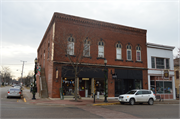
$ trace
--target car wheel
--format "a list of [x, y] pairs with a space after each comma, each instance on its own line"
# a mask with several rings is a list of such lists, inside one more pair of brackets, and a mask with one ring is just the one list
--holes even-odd
[[129, 103], [131, 104], [129, 105], [134, 105], [135, 102], [134, 99], [130, 99]]
[[154, 102], [153, 99], [149, 99], [148, 103], [149, 105], [153, 105]]
[[9, 98], [8, 95], [7, 98]]
[[121, 104], [124, 104], [124, 102], [121, 102]]

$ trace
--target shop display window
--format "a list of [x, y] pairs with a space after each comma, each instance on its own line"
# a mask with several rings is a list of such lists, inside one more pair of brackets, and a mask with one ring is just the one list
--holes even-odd
[[63, 87], [63, 94], [66, 95], [73, 95], [74, 93], [74, 84], [75, 84], [74, 80], [70, 79], [66, 79], [66, 77], [63, 81], [62, 85]]
[[171, 94], [172, 92], [172, 82], [170, 81], [156, 81], [156, 93], [159, 94], [165, 94], [163, 93], [167, 94]]
[[140, 79], [135, 79], [135, 88], [138, 89], [142, 89], [142, 84]]

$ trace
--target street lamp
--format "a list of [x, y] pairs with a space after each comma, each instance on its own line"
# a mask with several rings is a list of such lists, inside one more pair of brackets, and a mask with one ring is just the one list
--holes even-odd
[[35, 65], [34, 74], [35, 72], [34, 76], [34, 80], [33, 85], [34, 83], [32, 94], [33, 92], [33, 96], [32, 100], [33, 100], [37, 99], [35, 97], [35, 93], [37, 92], [36, 81], [37, 67], [37, 58], [35, 58], [34, 63], [35, 61]]
[[106, 67], [107, 61], [105, 57], [104, 59], [105, 68], [104, 71], [105, 75], [104, 73], [105, 77], [105, 89], [104, 87], [105, 91], [105, 97], [104, 102], [108, 102], [107, 99], [107, 78], [106, 74], [107, 72]]

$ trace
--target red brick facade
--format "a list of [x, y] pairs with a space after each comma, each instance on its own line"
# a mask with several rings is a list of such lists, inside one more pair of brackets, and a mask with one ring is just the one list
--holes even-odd
[[[111, 71], [114, 72], [117, 68], [123, 69], [142, 70], [142, 79], [143, 88], [146, 89], [148, 88], [147, 73], [147, 58], [146, 35], [146, 30], [139, 29], [120, 25], [114, 24], [93, 20], [72, 16], [59, 13], [54, 13], [54, 14], [50, 23], [41, 42], [37, 51], [38, 53], [38, 62], [45, 70], [45, 75], [48, 87], [49, 97], [56, 98], [60, 97], [59, 89], [61, 86], [61, 65], [53, 63], [53, 61], [64, 62], [69, 62], [68, 57], [65, 57], [66, 53], [62, 51], [56, 43], [57, 42], [61, 41], [61, 36], [62, 38], [65, 34], [67, 38], [71, 35], [75, 40], [74, 51], [75, 55], [79, 47], [77, 41], [80, 34], [79, 29], [83, 35], [86, 34], [86, 30], [90, 31], [87, 37], [89, 38], [92, 44], [90, 46], [90, 58], [83, 58], [82, 63], [87, 63], [95, 65], [104, 65], [104, 59], [98, 57], [98, 41], [103, 41], [105, 45], [104, 46], [104, 56], [107, 60], [108, 74], [108, 97], [114, 97], [115, 91], [115, 81], [112, 77]], [[116, 60], [116, 43], [120, 42], [122, 49], [122, 60]], [[127, 51], [126, 47], [129, 43], [132, 48], [132, 61], [127, 61]], [[136, 46], [141, 46], [141, 61], [137, 63], [136, 56]], [[48, 52], [52, 54], [53, 32], [53, 25], [55, 22], [54, 47], [54, 51], [53, 60], [51, 60], [52, 55], [48, 56]], [[58, 68], [58, 79], [56, 79], [56, 68]], [[60, 55], [60, 53], [65, 56], [62, 58]], [[45, 52], [45, 58], [43, 57]], [[38, 89], [39, 92], [39, 86]]]

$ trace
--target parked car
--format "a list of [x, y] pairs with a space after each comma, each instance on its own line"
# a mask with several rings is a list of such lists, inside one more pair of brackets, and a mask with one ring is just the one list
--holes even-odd
[[120, 95], [118, 100], [119, 100], [121, 104], [128, 103], [131, 105], [134, 105], [135, 102], [142, 103], [148, 103], [149, 105], [153, 105], [153, 104], [156, 99], [155, 95], [151, 90], [139, 89], [135, 89], [133, 90], [132, 90], [126, 93], [127, 94]]
[[12, 97], [17, 97], [21, 98], [22, 94], [22, 93], [21, 89], [17, 88], [11, 88], [8, 90], [7, 97], [7, 98]]

